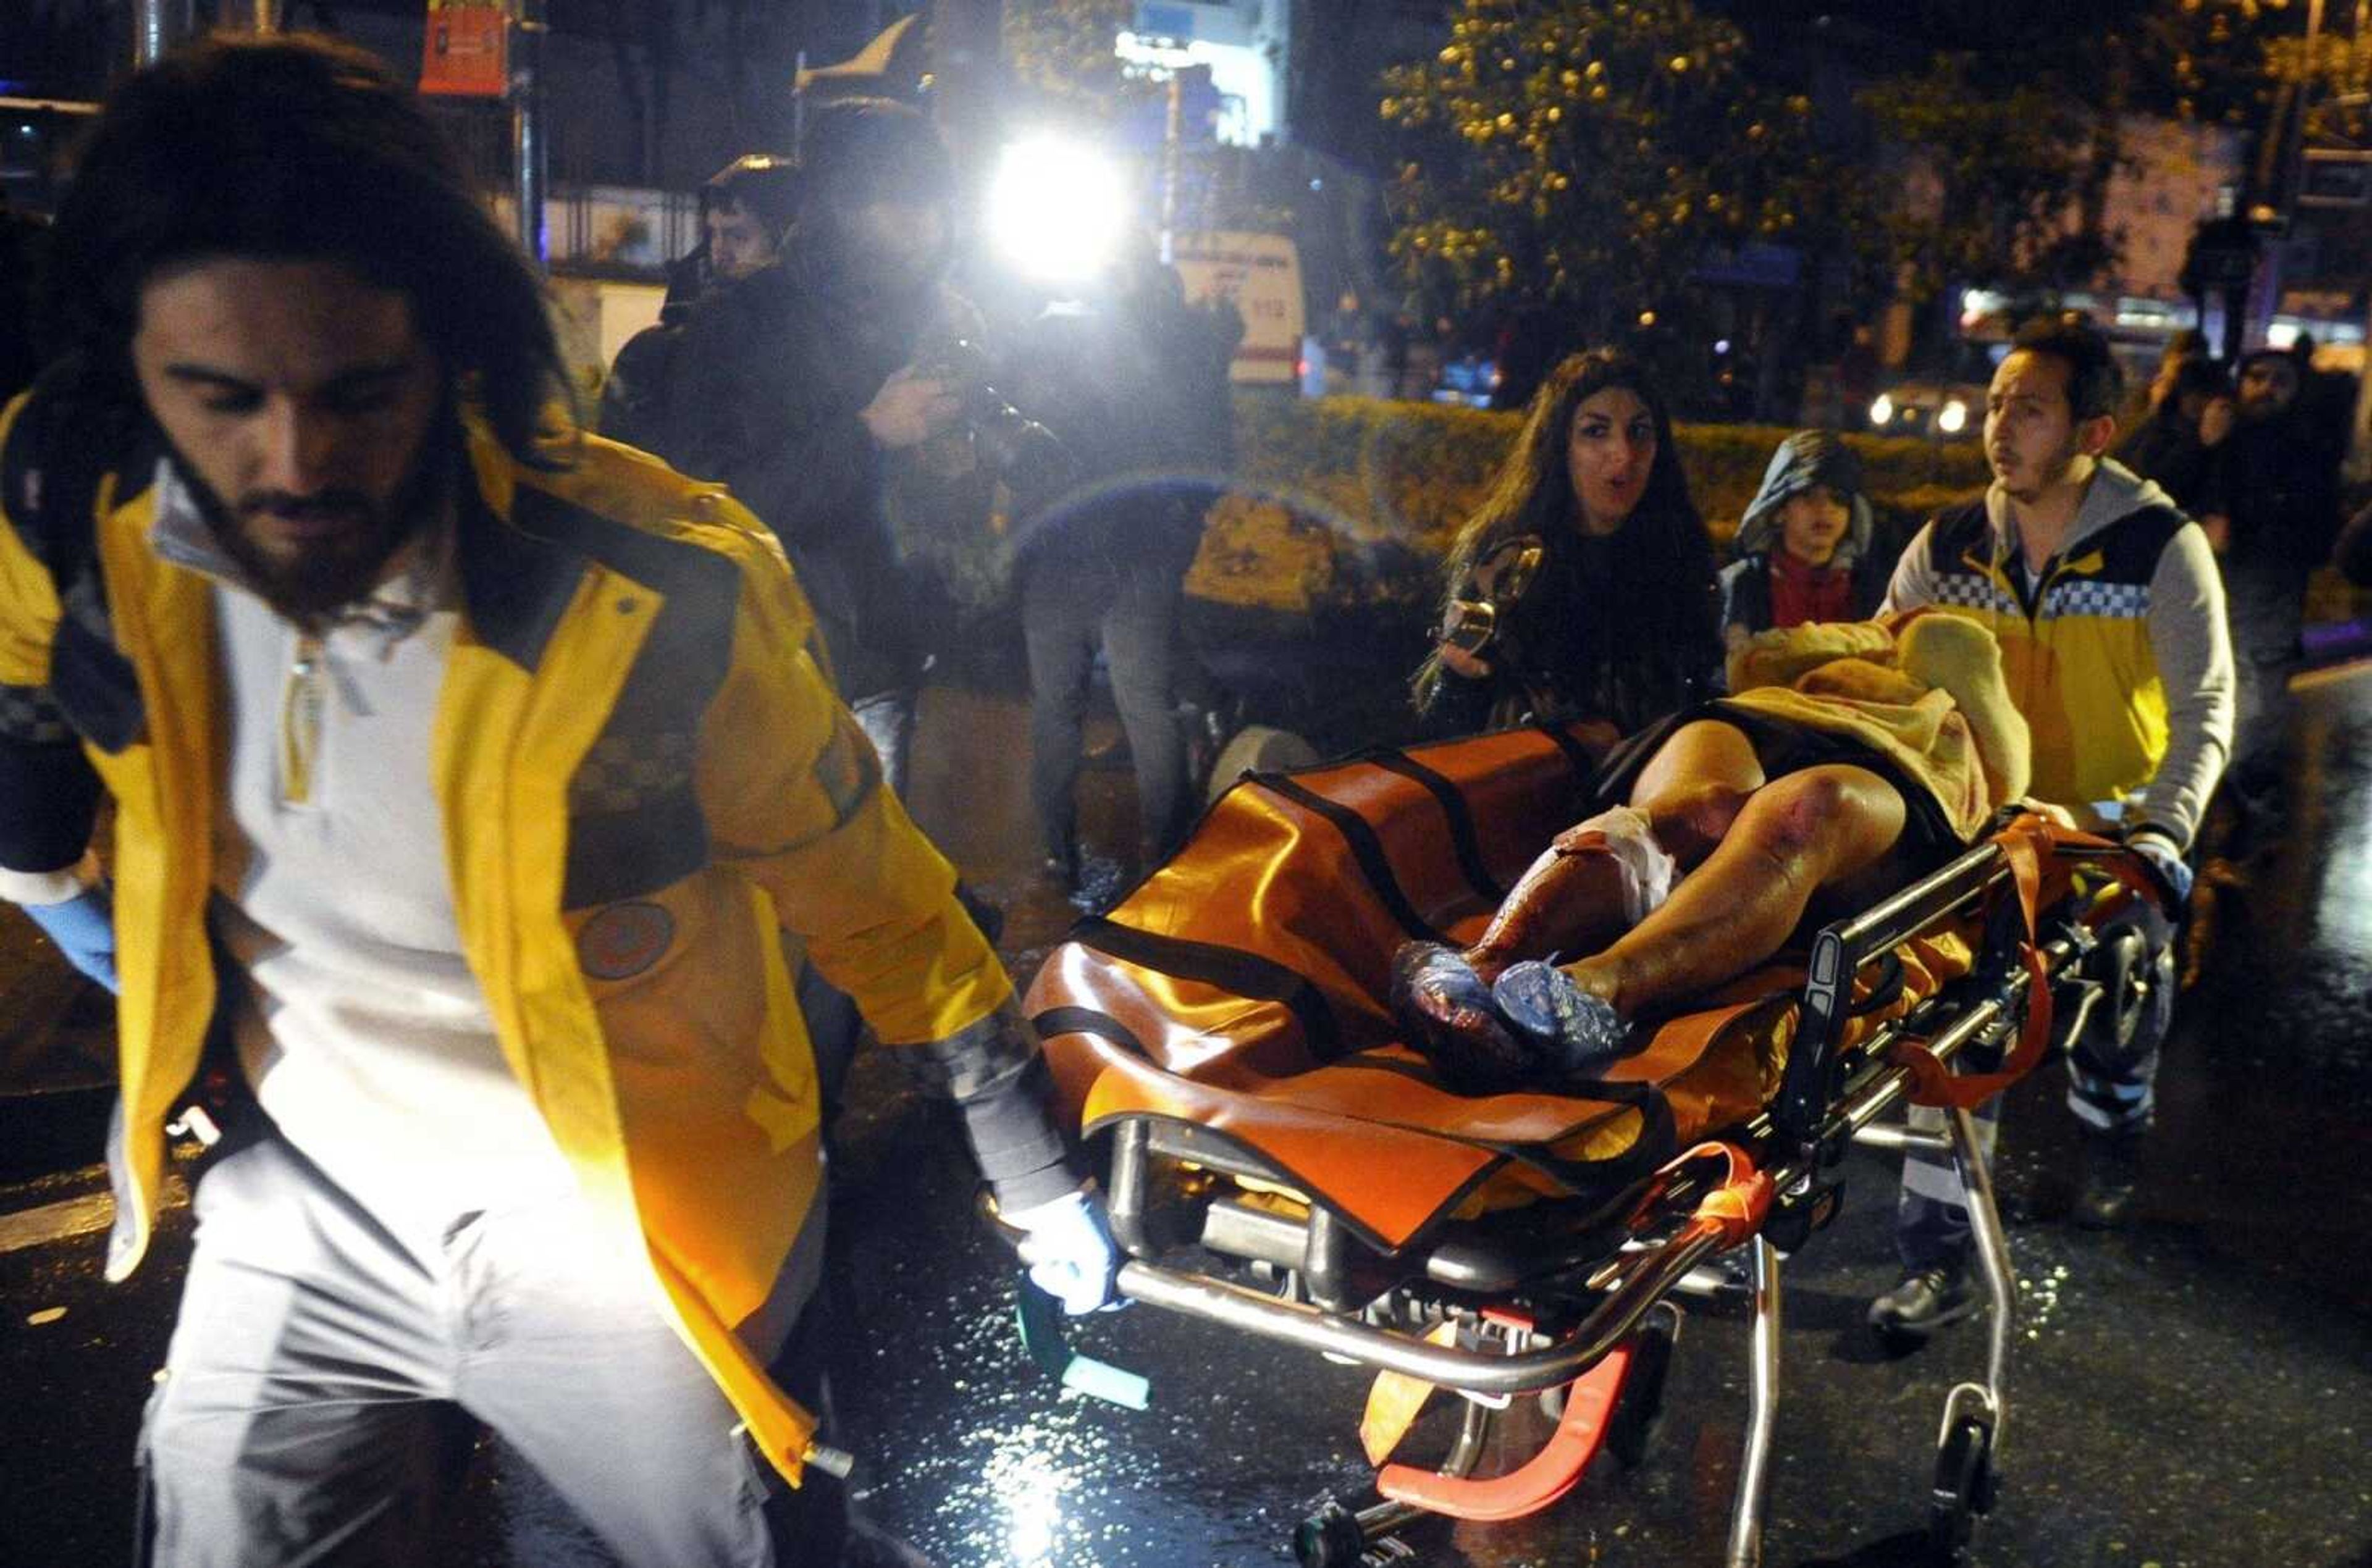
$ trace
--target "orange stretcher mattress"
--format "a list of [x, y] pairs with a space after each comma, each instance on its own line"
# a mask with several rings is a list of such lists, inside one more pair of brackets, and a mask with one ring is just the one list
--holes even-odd
[[[1568, 732], [1531, 728], [1363, 756], [1306, 772], [1246, 778], [1208, 810], [1185, 846], [1106, 917], [1083, 922], [1048, 958], [1027, 995], [1064, 1100], [1088, 1135], [1131, 1115], [1190, 1121], [1246, 1149], [1335, 1212], [1370, 1245], [1395, 1251], [1441, 1220], [1623, 1184], [1703, 1136], [1753, 1116], [1781, 1082], [1803, 969], [1779, 962], [1724, 985], [1696, 1010], [1659, 1022], [1588, 1091], [1463, 1097], [1441, 1088], [1422, 1058], [1398, 1042], [1387, 1002], [1391, 955], [1411, 938], [1471, 943], [1510, 886], [1552, 836], [1591, 808], [1592, 762]], [[1901, 989], [1852, 1026], [1857, 1036], [1901, 1015], [1971, 966], [1968, 935], [1948, 931], [1901, 949]]]

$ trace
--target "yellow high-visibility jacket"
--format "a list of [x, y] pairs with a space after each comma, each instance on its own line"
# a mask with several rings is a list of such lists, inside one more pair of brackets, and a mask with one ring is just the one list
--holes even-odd
[[[796, 1480], [814, 1423], [771, 1383], [732, 1330], [762, 1304], [819, 1193], [821, 1176], [815, 1065], [777, 928], [790, 930], [889, 1044], [940, 1042], [994, 1013], [1011, 991], [1001, 965], [953, 898], [954, 872], [879, 784], [873, 753], [810, 655], [811, 615], [775, 543], [734, 501], [627, 448], [587, 437], [557, 472], [523, 466], [475, 430], [456, 545], [463, 606], [436, 720], [432, 770], [464, 953], [487, 998], [506, 1057], [622, 1247], [644, 1246], [684, 1336], [776, 1466]], [[72, 440], [35, 391], [0, 413], [0, 866], [38, 872], [73, 864], [89, 837], [99, 786], [112, 797], [122, 1102], [110, 1152], [119, 1203], [107, 1274], [124, 1278], [147, 1248], [166, 1156], [164, 1125], [197, 1068], [219, 993], [204, 923], [225, 738], [210, 584], [151, 549], [154, 452], [74, 468]]]

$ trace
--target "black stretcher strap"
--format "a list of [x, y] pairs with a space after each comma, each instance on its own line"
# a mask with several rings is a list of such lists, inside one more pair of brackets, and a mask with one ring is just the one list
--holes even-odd
[[1461, 871], [1475, 891], [1495, 904], [1506, 897], [1506, 890], [1491, 874], [1483, 859], [1471, 807], [1463, 794], [1448, 778], [1395, 749], [1373, 752], [1368, 759], [1379, 768], [1420, 784], [1436, 800], [1448, 819], [1452, 849]]
[[[1487, 1153], [1494, 1156], [1442, 1201], [1404, 1245], [1420, 1243], [1472, 1192], [1511, 1162], [1526, 1165], [1576, 1193], [1622, 1185], [1669, 1162], [1679, 1152], [1675, 1123], [1668, 1098], [1654, 1086], [1642, 1084], [1588, 1085], [1590, 1095], [1640, 1110], [1641, 1131], [1628, 1149], [1601, 1160], [1574, 1160], [1549, 1154], [1545, 1144], [1517, 1144], [1390, 1122], [1404, 1131], [1424, 1132]], [[1100, 1009], [1066, 1005], [1041, 1011], [1030, 1021], [1042, 1037], [1076, 1033], [1100, 1039], [1149, 1062], [1152, 1054], [1131, 1028]], [[1245, 1151], [1304, 1192], [1318, 1194], [1319, 1190], [1265, 1149], [1197, 1122], [1201, 1131]], [[1394, 1252], [1373, 1229], [1333, 1200], [1319, 1193], [1320, 1200], [1367, 1247], [1379, 1253]], [[1390, 1071], [1424, 1082], [1437, 1083], [1428, 1069], [1362, 1053], [1344, 1060], [1364, 1067]]]
[[1312, 1056], [1329, 1062], [1343, 1054], [1342, 1029], [1325, 995], [1311, 981], [1276, 961], [1238, 948], [1147, 933], [1099, 916], [1080, 921], [1070, 936], [1093, 950], [1178, 979], [1200, 981], [1248, 999], [1274, 1002], [1286, 1007], [1299, 1023]]
[[1573, 772], [1576, 784], [1587, 782], [1596, 773], [1600, 763], [1562, 725], [1545, 724], [1532, 726], [1536, 732], [1554, 744], [1564, 756]]
[[1367, 882], [1391, 916], [1409, 936], [1421, 941], [1448, 942], [1448, 935], [1424, 920], [1411, 902], [1394, 873], [1383, 845], [1371, 824], [1350, 808], [1318, 794], [1290, 777], [1260, 777], [1260, 785], [1323, 818], [1343, 836]]
[[1030, 1022], [1041, 1039], [1054, 1035], [1078, 1033], [1100, 1039], [1143, 1059], [1151, 1061], [1151, 1053], [1140, 1039], [1121, 1021], [1102, 1010], [1072, 1005], [1045, 1009], [1033, 1016]]

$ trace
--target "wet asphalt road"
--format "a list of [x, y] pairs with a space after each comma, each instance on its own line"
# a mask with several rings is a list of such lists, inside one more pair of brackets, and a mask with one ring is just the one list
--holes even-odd
[[[2314, 678], [2301, 692], [2296, 833], [2247, 891], [2224, 898], [2208, 969], [2184, 1004], [2161, 1081], [2161, 1118], [2133, 1225], [2103, 1238], [2064, 1225], [2076, 1151], [2056, 1081], [2036, 1079], [2014, 1094], [2000, 1178], [2027, 1307], [2012, 1358], [2002, 1503], [1978, 1533], [1975, 1562], [2098, 1568], [2291, 1563], [2372, 1568], [2372, 1189], [2363, 1167], [2372, 1106], [2372, 667]], [[1010, 1325], [1010, 1259], [970, 1215], [971, 1180], [952, 1123], [877, 1061], [855, 1074], [835, 1178], [839, 1411], [867, 1510], [951, 1568], [1215, 1568], [1289, 1561], [1292, 1526], [1327, 1494], [1369, 1502], [1355, 1434], [1364, 1375], [1139, 1307], [1095, 1322], [1084, 1346], [1151, 1376], [1153, 1408], [1141, 1413], [1059, 1395], [1020, 1359]], [[131, 1527], [130, 1446], [148, 1374], [160, 1358], [188, 1241], [185, 1214], [171, 1215], [152, 1262], [130, 1286], [101, 1287], [96, 1232], [24, 1244], [11, 1219], [93, 1193], [96, 1174], [79, 1169], [0, 1188], [0, 1382], [8, 1483], [0, 1520], [0, 1568], [122, 1562]], [[1866, 1298], [1891, 1283], [1889, 1167], [1856, 1153], [1843, 1217], [1788, 1264], [1784, 1379], [1765, 1540], [1773, 1565], [1913, 1562], [1945, 1388], [1982, 1369], [1982, 1333], [1965, 1326], [1911, 1358], [1887, 1360], [1859, 1329]], [[1657, 1445], [1634, 1472], [1600, 1459], [1572, 1495], [1534, 1519], [1506, 1526], [1435, 1526], [1410, 1538], [1419, 1563], [1494, 1568], [1719, 1562], [1745, 1417], [1745, 1314], [1713, 1305], [1691, 1307]], [[1008, 702], [935, 692], [916, 759], [915, 813], [1010, 915], [1004, 948], [1025, 977], [1071, 913], [1032, 873], [1021, 801], [1024, 727]], [[482, 1463], [443, 1560], [494, 1568], [520, 1559], [496, 1539], [497, 1468]], [[1125, 775], [1092, 776], [1087, 826], [1108, 844], [1127, 840]], [[1410, 1440], [1415, 1458], [1438, 1455], [1448, 1433], [1438, 1411]]]

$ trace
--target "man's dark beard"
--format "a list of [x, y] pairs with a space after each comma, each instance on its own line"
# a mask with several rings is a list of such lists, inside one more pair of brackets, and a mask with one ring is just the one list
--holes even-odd
[[[421, 459], [391, 505], [383, 511], [358, 491], [333, 488], [301, 497], [273, 490], [250, 493], [234, 509], [215, 494], [185, 459], [175, 459], [215, 541], [238, 567], [247, 585], [284, 620], [308, 625], [367, 597], [396, 553], [427, 524], [452, 470], [450, 440], [440, 436], [440, 420], [424, 447]], [[295, 560], [276, 559], [255, 547], [239, 524], [250, 516], [331, 517], [362, 520], [363, 527], [308, 545]]]
[[834, 308], [878, 323], [903, 320], [921, 312], [932, 301], [952, 261], [945, 249], [919, 258], [907, 252], [885, 253], [855, 240], [838, 224], [825, 224], [813, 233], [800, 255], [808, 280]]

